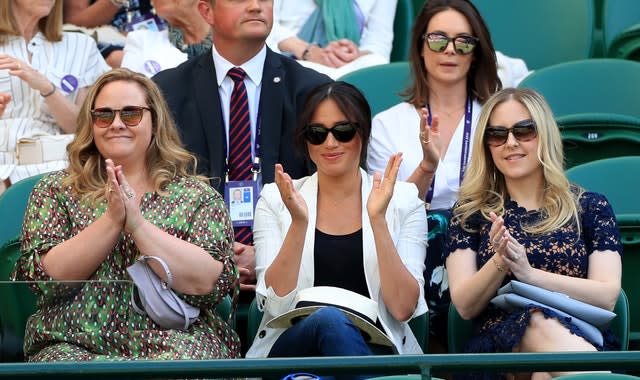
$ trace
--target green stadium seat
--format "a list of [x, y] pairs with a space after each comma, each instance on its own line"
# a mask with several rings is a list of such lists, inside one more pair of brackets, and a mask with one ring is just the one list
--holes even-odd
[[[448, 347], [450, 353], [463, 353], [466, 345], [473, 335], [473, 321], [469, 320], [464, 320], [457, 311], [453, 303], [450, 304], [448, 319]], [[629, 330], [629, 303], [625, 292], [622, 288], [613, 312], [617, 314], [610, 326], [613, 332], [620, 340], [622, 350], [627, 350], [628, 346]]]
[[605, 51], [608, 57], [615, 58], [629, 59], [637, 61], [640, 61], [640, 1], [634, 0], [604, 0], [602, 19], [603, 36], [605, 47]]
[[394, 20], [394, 33], [392, 49], [390, 57], [390, 62], [404, 61], [408, 60], [408, 58], [411, 42], [411, 32], [414, 20], [415, 14], [413, 10], [412, 0], [398, 0]]
[[[424, 353], [428, 346], [428, 328], [429, 326], [428, 313], [424, 314], [412, 319], [409, 323], [410, 327]], [[252, 343], [257, 333], [263, 316], [263, 314], [258, 308], [256, 298], [251, 303], [249, 307], [247, 330], [247, 335], [246, 340], [249, 348]]]
[[640, 63], [626, 60], [612, 59], [590, 59], [563, 63], [539, 70], [526, 77], [519, 85], [520, 88], [532, 88], [543, 95], [551, 107], [562, 132], [565, 149], [566, 166], [570, 167], [586, 162], [604, 158], [628, 155], [636, 155], [640, 150], [640, 101]]
[[401, 91], [405, 90], [410, 81], [410, 70], [408, 62], [393, 62], [393, 63], [365, 68], [348, 73], [339, 79], [355, 86], [362, 91], [370, 105], [372, 112], [372, 116], [391, 107], [403, 101], [399, 94]]
[[566, 174], [569, 180], [580, 185], [588, 190], [604, 194], [612, 205], [620, 229], [623, 248], [623, 263], [622, 286], [629, 295], [630, 303], [630, 340], [635, 341], [640, 340], [640, 278], [637, 273], [640, 268], [640, 203], [637, 198], [635, 191], [640, 188], [640, 156], [631, 156], [605, 159], [586, 163], [567, 170]]
[[517, 0], [472, 0], [482, 15], [489, 28], [495, 49], [509, 56], [524, 59], [529, 69], [535, 70], [558, 63], [581, 59], [591, 58], [593, 33], [595, 25], [595, 5], [593, 0]]
[[35, 176], [29, 177], [11, 185], [0, 197], [0, 217], [2, 220], [2, 228], [0, 228], [0, 246], [2, 246], [21, 232], [21, 228], [27, 203], [33, 186], [45, 175], [41, 174]]

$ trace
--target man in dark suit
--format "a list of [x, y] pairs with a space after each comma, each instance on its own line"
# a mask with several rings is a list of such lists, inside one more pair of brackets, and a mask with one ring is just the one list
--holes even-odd
[[[253, 160], [259, 152], [261, 167], [260, 179], [263, 184], [274, 181], [274, 163], [282, 163], [290, 175], [295, 178], [310, 174], [308, 164], [294, 151], [293, 136], [297, 116], [308, 92], [317, 86], [332, 79], [301, 66], [294, 60], [275, 53], [266, 46], [265, 41], [272, 27], [272, 0], [199, 0], [199, 11], [212, 28], [213, 49], [172, 69], [161, 72], [153, 78], [162, 90], [175, 119], [186, 147], [198, 157], [198, 171], [211, 178], [213, 185], [222, 195], [227, 172], [229, 100], [233, 82], [226, 73], [231, 67], [240, 67], [246, 72], [245, 83], [251, 117]], [[250, 285], [255, 279], [253, 247], [236, 243], [236, 259], [241, 272], [241, 282], [243, 289], [252, 289]], [[258, 152], [256, 140], [261, 144]]]

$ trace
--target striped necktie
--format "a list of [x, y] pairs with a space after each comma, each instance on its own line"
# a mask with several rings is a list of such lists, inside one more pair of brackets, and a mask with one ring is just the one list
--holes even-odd
[[[239, 181], [252, 179], [251, 125], [247, 93], [244, 81], [246, 75], [245, 71], [238, 67], [235, 67], [229, 70], [228, 75], [234, 83], [230, 101], [229, 126], [229, 145], [228, 149], [229, 179]], [[234, 229], [236, 241], [245, 244], [252, 244], [252, 232], [250, 227], [238, 227]]]

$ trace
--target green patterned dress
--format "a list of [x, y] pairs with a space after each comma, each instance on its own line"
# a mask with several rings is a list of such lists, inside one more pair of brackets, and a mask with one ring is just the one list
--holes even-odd
[[172, 235], [200, 246], [214, 258], [223, 263], [223, 270], [212, 292], [203, 296], [180, 295], [189, 303], [201, 309], [200, 317], [186, 331], [162, 329], [148, 317], [136, 313], [131, 306], [132, 286], [126, 268], [134, 262], [140, 253], [129, 234], [122, 233], [112, 252], [88, 281], [77, 285], [54, 283], [41, 267], [41, 255], [58, 244], [76, 235], [104, 213], [106, 209], [106, 201], [96, 205], [82, 204], [62, 182], [67, 174], [62, 170], [44, 177], [34, 188], [27, 208], [22, 235], [22, 255], [18, 261], [13, 276], [15, 280], [41, 281], [31, 286], [38, 296], [38, 310], [27, 322], [24, 345], [25, 354], [30, 361], [159, 359], [206, 359], [239, 357], [240, 341], [235, 331], [213, 311], [226, 294], [232, 294], [238, 290], [238, 272], [233, 259], [233, 229], [222, 197], [207, 185], [192, 179], [176, 178], [166, 185], [163, 195], [153, 192], [144, 194], [140, 207], [146, 220]]

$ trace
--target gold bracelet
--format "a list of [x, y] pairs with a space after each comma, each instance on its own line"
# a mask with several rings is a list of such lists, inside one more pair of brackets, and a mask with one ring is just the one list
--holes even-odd
[[497, 261], [493, 256], [491, 259], [493, 262], [496, 268], [499, 272], [505, 272], [505, 268], [497, 262]]

